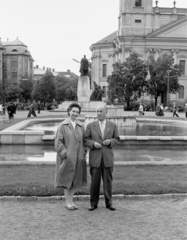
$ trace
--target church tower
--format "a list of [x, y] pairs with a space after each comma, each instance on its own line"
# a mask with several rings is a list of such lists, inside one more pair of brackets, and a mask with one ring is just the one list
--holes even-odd
[[120, 0], [119, 17], [119, 22], [118, 35], [121, 36], [142, 36], [146, 35], [151, 32], [152, 32], [153, 28], [153, 21], [152, 17], [153, 11], [152, 0]]
[[3, 69], [2, 65], [3, 67], [3, 51], [4, 49], [1, 41], [1, 37], [0, 40], [0, 83], [2, 83]]

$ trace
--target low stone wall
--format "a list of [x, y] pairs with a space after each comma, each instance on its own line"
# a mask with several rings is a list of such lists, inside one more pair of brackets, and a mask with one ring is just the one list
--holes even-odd
[[[1, 144], [18, 145], [47, 145], [45, 144], [53, 145], [54, 141], [55, 135], [45, 135], [43, 131], [24, 131], [23, 129], [28, 126], [30, 122], [44, 122], [60, 120], [63, 120], [59, 118], [54, 119], [48, 118], [50, 119], [31, 119], [23, 121], [8, 128], [0, 132], [0, 140]], [[159, 146], [187, 146], [187, 136], [120, 136], [121, 141], [120, 142], [120, 146], [127, 145], [131, 146], [142, 145], [146, 147], [146, 145]], [[124, 117], [108, 117], [109, 120], [114, 122], [118, 121], [117, 125], [121, 127], [122, 121], [126, 121], [131, 120], [132, 122], [135, 120], [133, 116], [128, 116]], [[79, 120], [84, 121], [85, 119], [85, 124], [96, 119], [96, 117], [91, 116], [87, 116], [87, 118], [79, 118]], [[183, 124], [181, 120], [180, 124]], [[147, 120], [149, 119], [145, 119], [145, 121]], [[143, 119], [140, 120], [143, 121]]]

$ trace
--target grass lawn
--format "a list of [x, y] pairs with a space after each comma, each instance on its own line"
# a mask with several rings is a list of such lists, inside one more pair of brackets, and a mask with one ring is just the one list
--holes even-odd
[[[130, 194], [134, 195], [139, 194], [156, 194], [179, 193], [187, 193], [187, 165], [167, 166], [145, 166], [115, 166], [113, 177], [114, 175], [113, 188], [113, 194], [124, 194], [128, 195]], [[62, 195], [63, 193], [61, 189], [56, 189], [53, 187], [55, 167], [50, 165], [3, 165], [0, 169], [0, 196], [6, 195], [33, 196], [41, 196]], [[79, 194], [89, 194], [90, 179], [89, 168], [88, 169], [88, 185], [77, 192]], [[101, 194], [103, 192], [101, 186]]]

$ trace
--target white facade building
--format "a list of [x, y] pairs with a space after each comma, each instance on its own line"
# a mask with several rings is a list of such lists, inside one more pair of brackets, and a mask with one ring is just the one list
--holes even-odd
[[141, 59], [146, 60], [151, 53], [156, 58], [165, 53], [173, 53], [174, 58], [176, 63], [181, 63], [184, 67], [183, 75], [178, 79], [181, 86], [179, 93], [175, 95], [170, 95], [170, 99], [176, 99], [177, 101], [182, 103], [187, 102], [187, 9], [181, 8], [177, 8], [175, 0], [173, 8], [160, 8], [157, 0], [154, 8], [152, 0], [119, 0], [119, 17], [118, 30], [96, 43], [91, 45], [90, 49], [92, 52], [92, 80], [102, 87], [107, 87], [107, 76], [110, 75], [113, 69], [112, 66], [114, 62], [119, 61], [123, 62], [129, 56], [131, 52], [136, 52], [140, 54]]

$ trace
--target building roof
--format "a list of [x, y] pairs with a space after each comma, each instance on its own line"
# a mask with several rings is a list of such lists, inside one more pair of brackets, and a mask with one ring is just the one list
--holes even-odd
[[0, 49], [4, 49], [3, 46], [2, 42], [1, 41], [1, 37], [0, 40]]
[[65, 71], [67, 72], [58, 72], [59, 75], [64, 76], [70, 78], [74, 78], [74, 79], [79, 77], [74, 73], [69, 70]]
[[16, 40], [12, 41], [3, 42], [3, 45], [8, 46], [23, 46], [28, 47], [26, 45], [17, 38]]
[[47, 72], [46, 71], [45, 69], [34, 68], [34, 75], [43, 75]]
[[119, 31], [116, 31], [112, 33], [106, 37], [95, 43], [93, 44], [98, 44], [107, 43], [111, 42], [110, 43], [114, 41], [117, 36], [117, 32]]
[[[170, 37], [173, 37], [177, 38], [182, 37], [180, 36], [179, 35], [175, 30], [174, 31], [173, 36], [171, 36], [172, 29], [179, 29], [179, 27], [187, 23], [187, 16], [185, 16], [179, 19], [169, 23], [165, 25], [164, 25], [155, 31], [152, 32], [147, 35], [146, 34], [146, 38], [153, 37], [158, 37], [162, 36], [163, 33], [167, 33], [169, 30], [170, 34]], [[186, 37], [186, 26], [187, 25], [183, 26], [183, 31], [181, 31], [183, 34], [182, 38], [183, 37], [187, 38]], [[163, 37], [167, 37], [166, 35]]]

